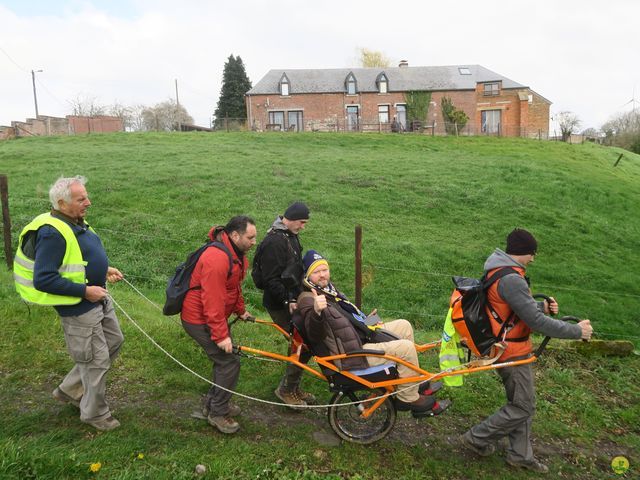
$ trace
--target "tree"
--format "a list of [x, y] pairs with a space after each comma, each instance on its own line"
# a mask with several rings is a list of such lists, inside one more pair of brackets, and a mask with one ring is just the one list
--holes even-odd
[[457, 135], [466, 125], [469, 119], [469, 118], [465, 112], [455, 107], [450, 97], [443, 97], [441, 100], [441, 108], [445, 125], [445, 131], [449, 134], [453, 134]]
[[575, 113], [568, 111], [564, 111], [556, 114], [556, 121], [557, 121], [561, 131], [562, 141], [568, 142], [574, 130], [580, 126], [581, 122], [577, 115]]
[[634, 110], [618, 114], [613, 117], [600, 128], [605, 132], [606, 140], [607, 144], [617, 146], [639, 153], [640, 147], [640, 112]]
[[178, 106], [172, 98], [166, 101], [159, 103], [152, 107], [144, 108], [141, 113], [144, 130], [168, 131], [178, 130], [179, 124], [194, 124], [193, 119], [182, 104]]
[[410, 91], [405, 93], [404, 98], [405, 98], [407, 119], [409, 127], [412, 131], [418, 124], [424, 127], [426, 125], [431, 98], [431, 92], [425, 91]]
[[217, 107], [214, 113], [217, 121], [225, 118], [242, 119], [246, 119], [245, 95], [252, 86], [251, 82], [247, 76], [244, 65], [240, 56], [235, 57], [230, 55], [224, 67], [222, 85]]
[[106, 107], [98, 104], [96, 97], [79, 94], [76, 97], [68, 101], [72, 109], [72, 115], [79, 116], [94, 116], [105, 115]]
[[359, 48], [359, 59], [361, 66], [366, 68], [373, 67], [380, 67], [382, 68], [389, 67], [391, 63], [390, 59], [383, 53], [379, 51], [370, 50], [365, 48]]

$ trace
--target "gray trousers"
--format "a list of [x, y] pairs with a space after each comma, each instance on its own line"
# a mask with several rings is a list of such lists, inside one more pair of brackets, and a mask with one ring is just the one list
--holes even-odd
[[111, 298], [107, 296], [104, 302], [100, 303], [90, 311], [78, 316], [61, 317], [66, 343], [69, 353], [75, 364], [59, 386], [62, 391], [71, 397], [80, 401], [80, 420], [85, 421], [96, 421], [110, 417], [110, 411], [106, 399], [106, 375], [113, 361], [118, 354], [124, 339], [116, 316]]
[[492, 415], [479, 424], [473, 427], [469, 431], [473, 441], [477, 446], [482, 447], [494, 442], [503, 437], [508, 436], [509, 446], [506, 451], [507, 459], [519, 462], [528, 462], [534, 459], [530, 436], [533, 417], [536, 409], [535, 390], [533, 372], [530, 364], [496, 369], [501, 378], [506, 392], [508, 403]]
[[[209, 326], [205, 324], [199, 325], [182, 321], [182, 325], [185, 331], [203, 348], [209, 359], [213, 363], [212, 372], [212, 381], [217, 384], [229, 390], [234, 390], [238, 381], [240, 370], [240, 360], [238, 356], [234, 354], [228, 354], [224, 350], [220, 349], [212, 339]], [[204, 407], [208, 406], [211, 416], [226, 416], [229, 412], [229, 402], [233, 394], [213, 385], [212, 385], [205, 398]]]
[[[289, 363], [286, 368], [283, 376], [278, 387], [283, 391], [288, 392], [292, 392], [298, 389], [304, 372], [301, 368], [293, 364]], [[268, 312], [274, 323], [275, 323], [286, 331], [290, 333], [291, 325], [291, 316], [287, 308], [285, 309], [277, 310], [267, 309]], [[303, 363], [307, 363], [310, 359], [312, 355], [306, 351], [301, 353], [300, 360]]]

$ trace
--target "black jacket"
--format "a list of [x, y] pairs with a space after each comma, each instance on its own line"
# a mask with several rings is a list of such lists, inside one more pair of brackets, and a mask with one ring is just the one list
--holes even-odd
[[302, 247], [297, 236], [288, 230], [282, 221], [282, 217], [278, 217], [275, 221], [258, 247], [254, 260], [253, 269], [260, 268], [264, 286], [263, 304], [267, 309], [278, 310], [288, 308], [287, 303], [291, 301], [295, 301], [302, 290], [301, 285], [303, 270], [301, 253]]

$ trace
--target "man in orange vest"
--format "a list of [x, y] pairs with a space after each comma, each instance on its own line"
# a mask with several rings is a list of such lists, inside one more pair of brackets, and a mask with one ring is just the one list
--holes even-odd
[[[538, 303], [532, 297], [525, 271], [528, 264], [533, 261], [537, 250], [537, 242], [533, 235], [524, 229], [515, 229], [507, 237], [506, 252], [497, 248], [484, 264], [485, 273], [489, 277], [502, 268], [509, 268], [514, 271], [504, 276], [490, 287], [487, 293], [487, 299], [499, 319], [495, 319], [495, 315], [490, 315], [493, 331], [497, 335], [504, 322], [512, 322], [512, 327], [505, 336], [506, 348], [499, 361], [514, 361], [528, 357], [532, 352], [530, 333], [535, 331], [547, 336], [558, 338], [590, 340], [593, 330], [589, 320], [584, 320], [575, 325], [551, 318], [544, 314], [558, 313], [558, 303], [553, 299]], [[460, 437], [461, 444], [481, 456], [491, 455], [495, 450], [495, 444], [501, 437], [509, 437], [509, 446], [506, 451], [506, 462], [511, 466], [520, 467], [540, 473], [547, 473], [549, 468], [534, 457], [530, 437], [532, 421], [535, 411], [535, 389], [532, 369], [530, 364], [497, 369], [504, 385], [508, 402], [494, 414], [470, 429]]]

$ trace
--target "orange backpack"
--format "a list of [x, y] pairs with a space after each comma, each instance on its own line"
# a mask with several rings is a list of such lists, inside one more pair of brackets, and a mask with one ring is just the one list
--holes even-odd
[[498, 336], [494, 336], [487, 308], [493, 310], [487, 299], [487, 292], [490, 286], [504, 276], [518, 271], [510, 267], [504, 267], [495, 272], [488, 280], [484, 275], [481, 279], [454, 276], [452, 279], [456, 287], [453, 292], [450, 299], [450, 306], [452, 310], [452, 324], [460, 337], [461, 343], [477, 356], [482, 357], [488, 355], [495, 344], [500, 342], [504, 333], [511, 324], [508, 320], [504, 322]]

